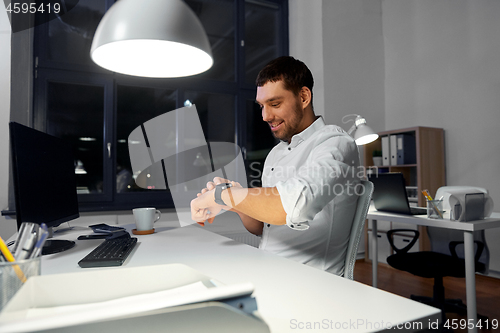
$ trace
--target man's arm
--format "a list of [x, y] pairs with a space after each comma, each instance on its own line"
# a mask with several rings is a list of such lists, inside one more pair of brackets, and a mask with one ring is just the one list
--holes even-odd
[[286, 213], [283, 208], [280, 195], [276, 187], [264, 188], [243, 188], [233, 187], [222, 192], [221, 197], [225, 204], [234, 210], [254, 219], [261, 222], [278, 225], [282, 225], [286, 224]]
[[239, 216], [245, 228], [251, 233], [258, 236], [262, 235], [264, 223], [253, 218], [240, 212], [234, 209], [230, 210], [236, 212]]
[[[280, 196], [276, 188], [250, 188], [232, 187], [222, 191], [221, 198], [229, 209], [238, 213], [245, 227], [251, 232], [255, 234], [262, 234], [263, 223], [282, 225], [286, 224], [286, 214], [282, 205]], [[191, 209], [192, 219], [198, 222], [211, 221], [224, 206], [218, 205], [214, 200], [214, 189], [207, 190], [191, 201]]]

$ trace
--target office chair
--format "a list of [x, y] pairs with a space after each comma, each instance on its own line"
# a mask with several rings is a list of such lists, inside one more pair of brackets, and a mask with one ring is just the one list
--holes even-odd
[[351, 231], [349, 239], [343, 276], [348, 279], [353, 280], [353, 275], [357, 252], [362, 232], [363, 232], [366, 217], [370, 204], [371, 198], [373, 191], [373, 183], [366, 180], [361, 180], [361, 185], [364, 190], [363, 194], [359, 196], [356, 207], [356, 211], [351, 228]]
[[[443, 284], [443, 277], [447, 276], [465, 278], [465, 265], [463, 245], [463, 231], [451, 230], [442, 228], [428, 227], [427, 230], [431, 244], [431, 251], [412, 252], [408, 252], [418, 239], [420, 234], [417, 230], [405, 229], [395, 229], [387, 231], [387, 235], [390, 245], [395, 253], [387, 258], [387, 263], [396, 269], [409, 272], [417, 276], [428, 278], [434, 278], [433, 297], [427, 297], [411, 295], [411, 299], [442, 309], [443, 323], [445, 320], [445, 312], [457, 313], [461, 315], [467, 315], [467, 306], [459, 299], [445, 299], [445, 292]], [[476, 272], [487, 274], [489, 267], [489, 252], [485, 238], [484, 230], [474, 232], [474, 241], [476, 245], [475, 262], [475, 268]], [[398, 248], [394, 245], [393, 234], [399, 232], [409, 232], [415, 235], [408, 245], [402, 248]], [[478, 314], [479, 319], [488, 319]]]

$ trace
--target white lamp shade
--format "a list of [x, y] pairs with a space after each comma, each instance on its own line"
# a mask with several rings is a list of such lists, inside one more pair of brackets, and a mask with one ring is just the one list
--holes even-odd
[[354, 134], [354, 139], [357, 145], [364, 145], [374, 141], [380, 136], [374, 132], [370, 127], [364, 124], [360, 124], [362, 125], [358, 125]]
[[91, 48], [91, 58], [97, 65], [112, 71], [137, 76], [162, 78], [173, 77], [180, 77], [198, 74], [207, 70], [212, 66], [213, 62], [209, 40], [199, 20], [190, 8], [181, 0], [119, 0], [106, 12], [95, 33]]

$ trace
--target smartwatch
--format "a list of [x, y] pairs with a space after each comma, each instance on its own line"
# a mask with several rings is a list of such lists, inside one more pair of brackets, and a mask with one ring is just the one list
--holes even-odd
[[226, 205], [222, 199], [221, 196], [222, 191], [227, 189], [233, 186], [231, 183], [222, 183], [217, 185], [216, 185], [215, 189], [214, 198], [215, 203], [222, 205]]

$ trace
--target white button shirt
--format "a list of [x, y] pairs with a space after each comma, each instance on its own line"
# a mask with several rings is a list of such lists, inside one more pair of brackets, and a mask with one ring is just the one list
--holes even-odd
[[359, 155], [358, 149], [353, 139], [337, 126], [325, 124], [321, 116], [316, 121], [303, 131], [293, 136], [290, 143], [281, 142], [274, 147], [267, 157], [264, 166], [262, 181], [264, 187], [277, 187], [286, 215], [286, 225], [275, 225], [265, 224], [259, 248], [338, 275], [343, 275], [348, 242], [358, 196], [362, 191], [360, 182]]

